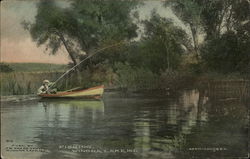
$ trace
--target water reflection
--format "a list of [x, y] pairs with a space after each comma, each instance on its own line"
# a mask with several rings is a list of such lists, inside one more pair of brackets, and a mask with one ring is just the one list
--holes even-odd
[[39, 104], [44, 107], [44, 115], [46, 120], [44, 120], [42, 126], [40, 123], [36, 128], [38, 136], [35, 136], [38, 140], [33, 143], [37, 144], [39, 148], [40, 147], [45, 149], [50, 150], [49, 153], [43, 155], [40, 157], [45, 159], [50, 158], [65, 158], [77, 157], [78, 155], [69, 151], [63, 150], [65, 149], [60, 150], [60, 147], [71, 146], [69, 145], [79, 144], [81, 145], [87, 142], [86, 138], [82, 134], [88, 133], [86, 134], [90, 135], [88, 131], [92, 129], [97, 123], [103, 119], [104, 113], [104, 103], [101, 101], [87, 101], [75, 100], [65, 101], [57, 100], [53, 101], [40, 102]]
[[[20, 144], [31, 144], [47, 151], [43, 152], [26, 153], [22, 152], [7, 152], [5, 147], [14, 143], [9, 143], [5, 140], [1, 141], [4, 156], [10, 156], [14, 158], [42, 158], [46, 159], [73, 158], [122, 158], [144, 158], [148, 159], [155, 158], [202, 158], [206, 157], [215, 158], [219, 156], [244, 156], [247, 152], [247, 126], [248, 122], [247, 113], [247, 104], [238, 100], [225, 100], [210, 98], [206, 90], [186, 90], [173, 95], [157, 97], [147, 96], [135, 94], [126, 97], [122, 97], [117, 93], [106, 93], [103, 101], [59, 100], [51, 101], [37, 101], [20, 103], [16, 104], [4, 103], [1, 111], [3, 124], [1, 124], [3, 139], [11, 139]], [[204, 150], [204, 148], [225, 148], [222, 151]], [[200, 150], [194, 150], [194, 148], [200, 148]], [[78, 149], [73, 147], [78, 145]]]
[[[200, 98], [198, 90], [192, 90], [190, 91], [185, 91], [176, 99], [172, 99], [172, 98], [156, 102], [155, 101], [151, 103], [152, 105], [145, 110], [145, 107], [143, 107], [143, 111], [139, 112], [135, 119], [134, 128], [136, 133], [135, 142], [137, 148], [140, 148], [141, 154], [143, 158], [149, 158], [153, 156], [157, 155], [158, 158], [174, 158], [173, 152], [180, 150], [185, 142], [184, 135], [189, 134], [191, 130], [196, 124], [198, 116], [202, 116], [202, 120], [206, 121], [206, 115], [205, 109], [198, 111], [198, 106], [200, 103]], [[207, 100], [203, 100], [203, 104], [206, 104]], [[144, 120], [146, 119], [152, 119], [150, 120]]]

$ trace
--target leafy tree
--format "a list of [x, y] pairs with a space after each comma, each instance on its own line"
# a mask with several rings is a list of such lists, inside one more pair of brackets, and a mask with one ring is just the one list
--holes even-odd
[[237, 0], [239, 1], [231, 0], [172, 0], [164, 2], [165, 6], [171, 6], [177, 16], [181, 20], [186, 24], [190, 26], [190, 28], [192, 35], [194, 46], [197, 51], [198, 47], [198, 41], [197, 41], [199, 34], [205, 33], [206, 39], [210, 39], [218, 37], [226, 31], [234, 30], [236, 25], [238, 25], [240, 21], [245, 21], [243, 20], [249, 19], [249, 0]]
[[201, 17], [202, 7], [197, 3], [193, 0], [171, 0], [164, 2], [164, 4], [167, 8], [167, 6], [171, 6], [171, 7], [180, 20], [182, 20], [184, 23], [185, 24], [189, 26], [191, 32], [194, 48], [194, 50], [197, 55], [198, 58], [199, 54], [199, 49], [198, 38], [199, 32], [201, 25]]
[[24, 27], [29, 30], [30, 33], [33, 39], [37, 44], [38, 46], [42, 45], [46, 45], [46, 50], [48, 50], [49, 48], [51, 54], [56, 54], [61, 45], [64, 45], [74, 65], [76, 65], [77, 62], [76, 57], [74, 50], [73, 51], [74, 43], [70, 40], [74, 39], [77, 34], [77, 27], [78, 25], [72, 13], [69, 9], [65, 9], [58, 7], [58, 6], [55, 1], [40, 0], [37, 5], [37, 10], [38, 8], [37, 14], [35, 18], [35, 22], [33, 23], [27, 22], [23, 22]]
[[209, 39], [216, 38], [224, 34], [225, 32], [230, 31], [235, 31], [238, 27], [239, 25], [243, 25], [240, 23], [250, 19], [250, 2], [247, 0], [215, 0], [199, 0], [201, 1], [196, 0], [199, 5], [203, 7], [201, 16], [202, 20], [202, 24], [204, 28], [204, 30], [206, 34], [206, 38]]
[[203, 11], [204, 27], [207, 33], [207, 37], [202, 50], [203, 57], [205, 62], [210, 69], [219, 71], [225, 73], [229, 73], [233, 71], [244, 72], [249, 72], [250, 62], [250, 47], [249, 49], [250, 43], [250, 2], [246, 0], [233, 1], [231, 0], [227, 0], [223, 1], [212, 1], [210, 7], [208, 7]]
[[[94, 0], [81, 1], [81, 0], [70, 1], [70, 7], [66, 8], [60, 8], [55, 1], [40, 0], [38, 4], [37, 3], [38, 12], [34, 23], [23, 22], [24, 27], [28, 28], [33, 39], [33, 40], [37, 42], [38, 46], [45, 44], [52, 54], [55, 54], [61, 46], [63, 44], [67, 50], [72, 61], [75, 65], [77, 63], [77, 59], [83, 58], [92, 51], [98, 48], [115, 41], [128, 40], [137, 36], [136, 32], [137, 26], [132, 20], [131, 13], [138, 3], [134, 1], [118, 1], [112, 0], [108, 1]], [[83, 54], [79, 54], [80, 51]]]
[[143, 22], [145, 27], [145, 33], [142, 38], [141, 42], [138, 42], [137, 47], [138, 47], [132, 55], [132, 64], [150, 69], [152, 71], [158, 73], [167, 69], [176, 69], [180, 61], [180, 56], [184, 51], [184, 46], [189, 40], [186, 33], [180, 28], [174, 26], [172, 22], [168, 19], [160, 17], [155, 11], [153, 11], [150, 20], [146, 20]]
[[221, 36], [221, 37], [212, 40], [208, 42], [202, 50], [202, 56], [204, 60], [207, 65], [211, 70], [215, 70], [223, 73], [238, 72], [249, 72], [250, 62], [250, 38], [243, 42], [243, 37], [242, 37], [235, 33], [231, 31], [229, 31]]
[[[247, 0], [240, 0], [236, 1], [232, 0], [172, 0], [165, 2], [165, 5], [170, 5], [175, 12], [178, 17], [186, 24], [195, 24], [200, 31], [198, 36], [205, 36], [205, 40], [203, 44], [198, 47], [200, 52], [202, 53], [203, 60], [209, 68], [223, 72], [229, 72], [230, 68], [233, 71], [241, 71], [246, 70], [243, 68], [249, 66], [249, 62], [246, 61], [249, 59], [249, 49], [248, 47], [249, 43], [250, 9], [250, 2]], [[192, 29], [191, 30], [193, 37], [194, 37]]]
[[[73, 9], [76, 14], [76, 18], [79, 23], [79, 27], [83, 28], [79, 34], [80, 40], [85, 41], [82, 45], [83, 50], [88, 53], [99, 47], [100, 48], [107, 46], [112, 45], [118, 42], [124, 41], [128, 41], [133, 38], [137, 36], [136, 29], [137, 31], [137, 26], [134, 22], [133, 18], [135, 17], [136, 13], [134, 10], [140, 3], [133, 1], [118, 1], [114, 0], [104, 1], [99, 0], [91, 1], [86, 1], [76, 0], [71, 4]], [[123, 46], [116, 47], [105, 50], [100, 54], [85, 63], [84, 67], [90, 67], [104, 62], [108, 63], [113, 66], [115, 62], [119, 61], [123, 61], [123, 59], [126, 59], [123, 54], [126, 49], [126, 45], [124, 43]], [[80, 56], [80, 59], [83, 59], [87, 56]]]

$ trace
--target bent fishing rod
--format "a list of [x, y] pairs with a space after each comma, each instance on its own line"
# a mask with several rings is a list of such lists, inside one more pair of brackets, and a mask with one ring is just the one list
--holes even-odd
[[102, 51], [107, 49], [110, 48], [118, 46], [122, 44], [129, 43], [127, 42], [121, 42], [111, 45], [108, 46], [100, 49], [91, 54], [77, 64], [68, 70], [64, 73], [54, 82], [49, 86], [48, 91], [53, 86], [61, 79], [66, 75], [73, 70], [82, 63], [88, 59], [101, 52]]

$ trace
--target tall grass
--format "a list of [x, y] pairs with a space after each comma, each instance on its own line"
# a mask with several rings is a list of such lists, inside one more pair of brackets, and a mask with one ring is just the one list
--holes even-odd
[[1, 73], [0, 77], [1, 81], [1, 95], [16, 95], [33, 94], [37, 92], [37, 90], [41, 85], [43, 80], [46, 79], [52, 81], [59, 77], [62, 73], [63, 72], [13, 72], [11, 73]]
[[[37, 90], [42, 84], [43, 80], [46, 79], [52, 82], [58, 79], [63, 73], [64, 72], [12, 72], [10, 73], [1, 73], [0, 76], [1, 96], [12, 95], [17, 95], [36, 94]], [[75, 87], [79, 87], [86, 88], [94, 86], [101, 84], [110, 85], [111, 81], [110, 77], [113, 76], [113, 72], [109, 71], [103, 72], [97, 69], [93, 72], [89, 70], [85, 70], [78, 73], [78, 74], [74, 71], [68, 74], [64, 77], [56, 84], [56, 88], [60, 91], [71, 89]]]
[[[180, 85], [180, 81], [184, 80], [183, 76], [177, 73], [171, 72], [165, 72], [160, 75], [155, 74], [149, 70], [142, 68], [133, 68], [132, 66], [124, 64], [118, 64], [116, 67], [116, 74], [113, 69], [109, 68], [100, 67], [93, 70], [86, 69], [78, 73], [74, 72], [68, 74], [61, 80], [55, 85], [59, 91], [75, 88], [73, 87], [81, 87], [86, 88], [98, 85], [103, 84], [107, 87], [117, 88], [128, 89], [135, 91], [146, 91], [150, 90], [171, 88], [172, 89], [176, 89], [178, 85]], [[15, 95], [36, 94], [38, 88], [41, 86], [44, 79], [48, 79], [50, 81], [54, 81], [61, 76], [63, 72], [13, 72], [9, 73], [1, 73], [1, 96], [11, 95]]]
[[[170, 70], [166, 70], [158, 74], [155, 73], [145, 68], [134, 67], [128, 64], [124, 63], [117, 63], [114, 70], [108, 66], [102, 65], [95, 68], [82, 70], [82, 71], [77, 73], [73, 71], [61, 79], [56, 85], [59, 91], [70, 89], [77, 87], [81, 87], [86, 88], [98, 85], [103, 84], [107, 87], [116, 88], [121, 88], [125, 90], [140, 91], [165, 90], [171, 89], [172, 90], [176, 90], [189, 87], [188, 86], [192, 87], [192, 84], [198, 83], [197, 87], [205, 89], [211, 89], [206, 87], [208, 82], [209, 84], [212, 79], [217, 79], [220, 81], [223, 79], [213, 76], [213, 78], [202, 75], [202, 77], [198, 77], [191, 73]], [[42, 85], [42, 80], [47, 79], [52, 82], [54, 81], [63, 74], [63, 71], [53, 72], [21, 72], [1, 73], [0, 76], [1, 96], [11, 95], [15, 95], [36, 94], [38, 88]], [[240, 96], [245, 96], [246, 94], [249, 96], [249, 84], [239, 85], [241, 86], [235, 85], [233, 89], [230, 87], [226, 87], [230, 92], [238, 90]], [[222, 84], [219, 84], [221, 89]]]
[[212, 80], [208, 82], [208, 95], [212, 98], [222, 99], [222, 98], [226, 99], [235, 98], [241, 99], [245, 99], [250, 97], [250, 91], [249, 93], [250, 87], [250, 81], [248, 80], [237, 79], [239, 80], [232, 79], [234, 80], [230, 79], [228, 80]]

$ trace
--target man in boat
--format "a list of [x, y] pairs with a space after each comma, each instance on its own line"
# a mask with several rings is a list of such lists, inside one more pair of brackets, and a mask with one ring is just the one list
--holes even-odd
[[57, 91], [56, 88], [49, 88], [54, 84], [48, 80], [44, 80], [43, 83], [43, 84], [38, 90], [37, 94], [56, 94]]

